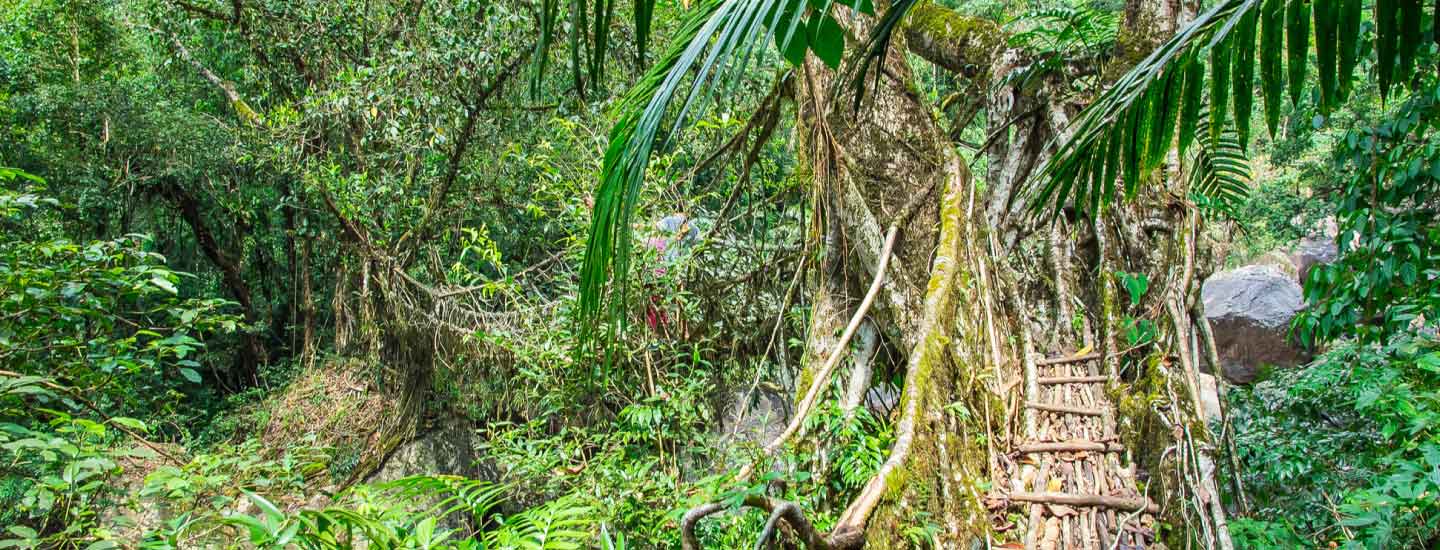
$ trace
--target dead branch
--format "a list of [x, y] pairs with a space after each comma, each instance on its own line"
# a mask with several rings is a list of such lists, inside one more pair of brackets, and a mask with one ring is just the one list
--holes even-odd
[[1055, 413], [1072, 414], [1088, 416], [1102, 416], [1105, 411], [1098, 409], [1094, 409], [1051, 403], [1028, 402], [1024, 405], [1028, 408]]
[[1106, 495], [1080, 494], [1053, 492], [1013, 492], [1006, 496], [1012, 501], [1046, 504], [1058, 504], [1074, 506], [1095, 506], [1127, 511], [1143, 510], [1148, 513], [1156, 514], [1160, 510], [1159, 505], [1145, 497], [1122, 497]]
[[1047, 377], [1039, 377], [1037, 383], [1041, 385], [1051, 385], [1075, 383], [1099, 383], [1108, 381], [1110, 377], [1103, 375], [1093, 375], [1089, 376], [1069, 376]]
[[1107, 443], [1088, 441], [1068, 441], [1064, 442], [1043, 442], [1018, 445], [1018, 452], [1025, 453], [1066, 452], [1083, 452], [1087, 451], [1100, 452], [1122, 452], [1125, 448], [1117, 443]]
[[1098, 352], [1094, 352], [1085, 354], [1067, 357], [1041, 359], [1036, 362], [1037, 366], [1047, 366], [1082, 362], [1101, 358], [1102, 354]]

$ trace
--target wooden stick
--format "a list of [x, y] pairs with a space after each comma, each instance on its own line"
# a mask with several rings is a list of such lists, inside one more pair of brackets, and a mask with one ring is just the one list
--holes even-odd
[[1094, 375], [1090, 376], [1072, 376], [1040, 377], [1037, 382], [1042, 385], [1048, 385], [1074, 383], [1099, 383], [1108, 381], [1109, 377], [1105, 375]]
[[1120, 452], [1124, 450], [1123, 446], [1117, 443], [1105, 443], [1090, 441], [1069, 441], [1065, 442], [1044, 442], [1018, 445], [1018, 451], [1022, 453], [1069, 452], [1089, 451], [1106, 452]]
[[1086, 354], [1067, 357], [1049, 358], [1043, 359], [1037, 362], [1038, 366], [1045, 366], [1081, 362], [1100, 358], [1101, 354], [1097, 352], [1092, 352]]
[[1059, 404], [1027, 402], [1025, 407], [1049, 412], [1071, 414], [1090, 416], [1103, 416], [1104, 410], [1085, 408]]
[[1009, 501], [1049, 504], [1060, 504], [1074, 506], [1095, 506], [1130, 511], [1142, 510], [1148, 513], [1154, 514], [1159, 512], [1159, 505], [1145, 497], [1121, 497], [1105, 495], [1078, 494], [1054, 492], [1015, 492], [1008, 495]]

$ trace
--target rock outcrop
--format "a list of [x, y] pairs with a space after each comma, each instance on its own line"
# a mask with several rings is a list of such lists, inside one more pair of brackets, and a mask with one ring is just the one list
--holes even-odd
[[779, 391], [766, 388], [757, 388], [753, 393], [742, 390], [736, 391], [722, 408], [721, 427], [722, 434], [730, 441], [755, 443], [762, 446], [777, 437], [784, 431], [789, 420], [791, 411], [791, 398]]
[[1318, 265], [1328, 264], [1335, 261], [1338, 257], [1338, 249], [1335, 241], [1327, 237], [1308, 237], [1300, 239], [1292, 254], [1292, 258], [1295, 268], [1297, 282], [1303, 286], [1311, 269]]
[[1244, 384], [1253, 381], [1264, 365], [1295, 366], [1308, 360], [1310, 356], [1287, 336], [1289, 323], [1303, 307], [1301, 288], [1294, 279], [1273, 266], [1255, 265], [1215, 274], [1206, 281], [1202, 289], [1205, 313], [1212, 326], [1221, 362], [1220, 375], [1231, 383]]
[[385, 461], [381, 468], [365, 481], [372, 483], [386, 482], [414, 475], [454, 475], [479, 479], [494, 479], [494, 472], [483, 472], [476, 453], [471, 430], [458, 421], [450, 421], [399, 446]]

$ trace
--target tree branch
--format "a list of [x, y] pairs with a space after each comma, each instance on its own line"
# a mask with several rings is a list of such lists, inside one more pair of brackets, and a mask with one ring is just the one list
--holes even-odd
[[462, 99], [465, 111], [465, 121], [454, 150], [448, 160], [447, 171], [439, 186], [435, 187], [427, 201], [427, 206], [420, 221], [398, 239], [395, 250], [400, 251], [405, 249], [411, 242], [424, 240], [430, 233], [430, 226], [457, 178], [465, 155], [473, 139], [473, 133], [482, 108], [519, 70], [530, 57], [532, 51], [526, 48], [520, 55], [510, 61], [487, 86], [478, 91], [475, 98], [469, 101]]
[[965, 16], [928, 0], [913, 7], [904, 28], [904, 35], [910, 51], [940, 67], [972, 79], [986, 79], [998, 52], [1005, 45], [1005, 33], [996, 23], [981, 18]]
[[[807, 519], [799, 506], [789, 501], [756, 495], [747, 497], [741, 506], [759, 509], [771, 514], [765, 530], [757, 541], [757, 549], [762, 546], [772, 533], [777, 519], [782, 519], [796, 531], [805, 547], [810, 550], [829, 550], [843, 547], [817, 530], [811, 522]], [[718, 501], [693, 508], [686, 513], [681, 521], [682, 537], [682, 550], [698, 550], [702, 548], [694, 531], [696, 525], [701, 519], [724, 510], [726, 506]]]

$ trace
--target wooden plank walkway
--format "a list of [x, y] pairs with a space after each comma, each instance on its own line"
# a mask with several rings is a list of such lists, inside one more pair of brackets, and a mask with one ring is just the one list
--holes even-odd
[[1124, 447], [1118, 442], [1113, 405], [1105, 395], [1103, 384], [1110, 379], [1100, 373], [1100, 353], [1028, 360], [1024, 394], [1027, 420], [1009, 472], [1010, 486], [994, 490], [989, 496], [992, 508], [1025, 509], [1025, 521], [1015, 528], [1023, 529], [1026, 550], [1074, 550], [1145, 549], [1152, 548], [1158, 505], [1138, 492], [1134, 464], [1121, 464], [1126, 459]]

